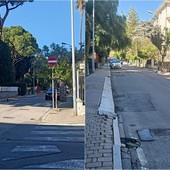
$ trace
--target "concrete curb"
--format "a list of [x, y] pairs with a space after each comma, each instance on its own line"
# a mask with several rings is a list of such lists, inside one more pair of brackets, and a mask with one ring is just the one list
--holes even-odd
[[117, 118], [113, 120], [113, 128], [114, 140], [113, 151], [113, 155], [114, 169], [120, 169], [118, 170], [122, 169], [121, 153], [121, 146], [120, 135], [119, 131], [118, 118], [116, 117]]
[[55, 125], [66, 126], [85, 126], [85, 124], [81, 123], [54, 123], [56, 122], [51, 123], [48, 121], [46, 121], [46, 117], [51, 113], [53, 109], [51, 107], [50, 109], [46, 111], [42, 117], [39, 118], [41, 119], [39, 119], [41, 123], [47, 123], [51, 125]]

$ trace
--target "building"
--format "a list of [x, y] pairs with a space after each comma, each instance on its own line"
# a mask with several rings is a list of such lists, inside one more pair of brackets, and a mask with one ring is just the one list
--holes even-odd
[[[156, 10], [155, 14], [155, 18], [156, 20], [154, 24], [154, 25], [158, 25], [161, 29], [161, 31], [164, 35], [165, 34], [165, 30], [167, 29], [170, 30], [170, 0], [164, 0], [157, 10]], [[166, 54], [166, 57], [164, 58], [164, 62], [170, 62], [170, 51], [168, 50]], [[167, 63], [167, 66], [170, 67], [170, 63]], [[170, 68], [168, 69], [166, 70], [170, 70]]]
[[164, 0], [163, 2], [157, 10], [156, 10], [155, 14], [156, 18], [156, 22], [161, 28], [162, 32], [165, 32], [165, 28], [169, 28], [170, 30], [170, 0]]

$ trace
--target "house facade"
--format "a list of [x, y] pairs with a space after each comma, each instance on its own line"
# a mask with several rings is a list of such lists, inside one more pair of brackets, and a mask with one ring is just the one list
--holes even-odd
[[163, 2], [157, 10], [156, 10], [155, 14], [157, 21], [156, 19], [156, 24], [158, 24], [161, 28], [162, 32], [165, 32], [165, 28], [169, 28], [170, 30], [170, 0], [164, 0]]
[[[155, 25], [156, 25], [160, 26], [162, 33], [165, 34], [165, 29], [169, 29], [170, 31], [170, 0], [164, 0], [157, 10], [156, 10], [155, 14], [156, 22], [155, 20]], [[166, 57], [164, 59], [165, 62], [170, 62], [170, 51], [167, 51]], [[168, 65], [170, 65], [169, 63]]]

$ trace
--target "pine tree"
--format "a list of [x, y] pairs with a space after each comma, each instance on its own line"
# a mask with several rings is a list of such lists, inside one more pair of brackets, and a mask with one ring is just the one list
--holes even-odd
[[127, 33], [129, 37], [133, 37], [137, 35], [138, 31], [137, 28], [139, 21], [138, 16], [136, 10], [132, 7], [129, 12], [127, 18]]

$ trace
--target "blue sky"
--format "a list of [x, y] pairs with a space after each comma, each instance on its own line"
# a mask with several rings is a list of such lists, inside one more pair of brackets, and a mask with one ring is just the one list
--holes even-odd
[[120, 0], [119, 3], [119, 8], [118, 10], [119, 14], [124, 13], [122, 14], [127, 15], [131, 7], [133, 6], [137, 12], [138, 16], [140, 20], [145, 20], [145, 21], [149, 20], [153, 18], [153, 15], [148, 13], [148, 11], [152, 11], [154, 13], [156, 11], [163, 1], [164, 0]]
[[[10, 12], [4, 26], [7, 27], [20, 25], [26, 30], [30, 32], [37, 40], [39, 47], [42, 48], [44, 44], [48, 46], [53, 42], [61, 45], [62, 42], [67, 42], [65, 43], [71, 44], [71, 15], [70, 8], [71, 10], [70, 4], [71, 6], [70, 0], [65, 0], [61, 1], [57, 0], [50, 1], [40, 0], [36, 0], [32, 3], [24, 3], [24, 5], [19, 7], [16, 9]], [[138, 14], [140, 20], [150, 20], [153, 16], [147, 12], [150, 10], [154, 12], [159, 6], [163, 0], [137, 0], [133, 1], [127, 0], [120, 0], [119, 7], [119, 14], [123, 13], [125, 16], [133, 5]], [[74, 11], [75, 17], [74, 16], [75, 26], [75, 46], [79, 48], [79, 43], [80, 39], [79, 35], [80, 23], [80, 15], [79, 11], [75, 9]]]
[[[61, 45], [62, 41], [66, 43], [71, 44], [71, 5], [70, 1], [66, 0], [68, 1], [35, 1], [32, 3], [27, 3], [10, 12], [6, 21], [4, 25], [5, 27], [16, 26], [20, 25], [21, 26], [26, 30], [28, 31], [36, 38], [40, 48], [42, 48], [44, 44], [45, 45], [49, 46], [53, 42]], [[80, 37], [79, 38], [80, 20], [80, 15], [79, 11], [75, 9], [74, 11], [75, 17], [74, 16], [75, 28], [75, 45], [78, 46]]]

